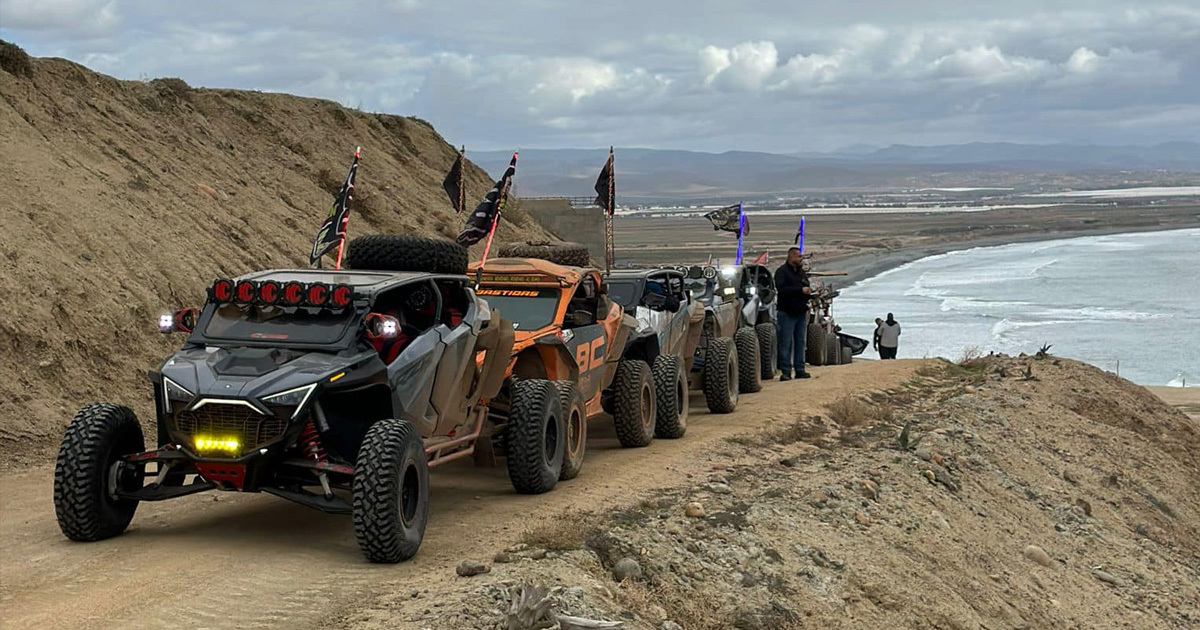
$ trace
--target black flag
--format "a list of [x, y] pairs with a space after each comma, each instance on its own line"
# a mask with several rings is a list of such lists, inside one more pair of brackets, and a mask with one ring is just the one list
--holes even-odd
[[497, 217], [505, 205], [517, 164], [518, 154], [514, 152], [510, 164], [502, 176], [480, 204], [474, 210], [469, 217], [463, 230], [456, 240], [460, 244], [468, 247], [477, 243], [488, 235], [496, 223]]
[[610, 155], [597, 180], [594, 188], [598, 195], [594, 202], [601, 207], [611, 216], [615, 209], [615, 200], [614, 159], [613, 152], [610, 148]]
[[461, 213], [464, 209], [464, 196], [465, 192], [463, 184], [464, 162], [464, 154], [460, 151], [452, 167], [446, 177], [443, 183], [443, 187], [457, 213]]
[[745, 233], [749, 232], [749, 225], [743, 221], [742, 213], [740, 204], [718, 209], [705, 214], [704, 217], [711, 221], [715, 230], [720, 230], [732, 232], [741, 235], [743, 226], [745, 226]]
[[329, 215], [318, 231], [310, 257], [310, 264], [316, 264], [320, 258], [344, 241], [349, 217], [349, 202], [353, 199], [354, 183], [361, 149], [356, 148], [353, 162], [344, 184], [333, 202]]

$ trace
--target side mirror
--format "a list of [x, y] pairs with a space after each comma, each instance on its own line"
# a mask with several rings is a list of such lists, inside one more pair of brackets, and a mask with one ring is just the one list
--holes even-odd
[[663, 310], [666, 304], [667, 300], [664, 295], [652, 293], [644, 296], [642, 301], [645, 306], [653, 310]]
[[586, 326], [595, 323], [595, 315], [587, 311], [577, 310], [572, 314], [571, 322], [574, 327]]
[[365, 321], [366, 335], [368, 339], [388, 339], [396, 337], [399, 333], [400, 329], [399, 321], [394, 316], [377, 313], [369, 313], [366, 317]]
[[199, 315], [199, 309], [195, 307], [188, 307], [172, 313], [163, 314], [159, 317], [158, 324], [160, 332], [164, 334], [169, 334], [175, 332], [191, 333], [194, 329]]

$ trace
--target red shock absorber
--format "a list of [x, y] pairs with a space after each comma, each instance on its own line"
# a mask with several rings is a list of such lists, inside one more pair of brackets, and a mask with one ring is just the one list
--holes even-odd
[[309, 420], [301, 434], [299, 440], [299, 444], [306, 457], [313, 459], [320, 462], [325, 462], [327, 458], [318, 433], [312, 420]]

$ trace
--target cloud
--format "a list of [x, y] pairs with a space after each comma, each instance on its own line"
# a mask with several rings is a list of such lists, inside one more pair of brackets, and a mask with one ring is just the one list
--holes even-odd
[[981, 140], [1118, 142], [1200, 138], [1200, 126], [1189, 125], [1200, 97], [1200, 10], [1177, 3], [1141, 3], [1131, 10], [1123, 0], [1010, 0], [981, 8], [950, 0], [893, 3], [853, 0], [830, 3], [617, 0], [590, 5], [534, 0], [503, 6], [476, 0], [449, 3], [424, 0], [291, 0], [282, 11], [278, 4], [231, 0], [179, 3], [156, 0], [0, 0], [0, 35], [39, 55], [65, 56], [121, 78], [179, 76], [194, 85], [290, 92], [331, 99], [368, 110], [417, 115], [432, 121], [449, 139], [479, 147], [632, 145], [708, 149], [796, 150], [859, 143], [931, 143]]

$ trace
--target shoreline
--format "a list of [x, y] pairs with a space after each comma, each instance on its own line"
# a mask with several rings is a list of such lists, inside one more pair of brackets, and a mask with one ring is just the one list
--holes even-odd
[[1200, 225], [1165, 228], [1157, 225], [1133, 227], [1127, 226], [1111, 229], [1056, 231], [1010, 235], [999, 235], [967, 240], [903, 247], [883, 252], [856, 252], [833, 257], [823, 260], [820, 266], [847, 272], [846, 276], [833, 277], [833, 282], [841, 289], [846, 289], [858, 283], [909, 263], [932, 256], [978, 248], [1078, 238], [1154, 232], [1166, 232], [1200, 228]]

